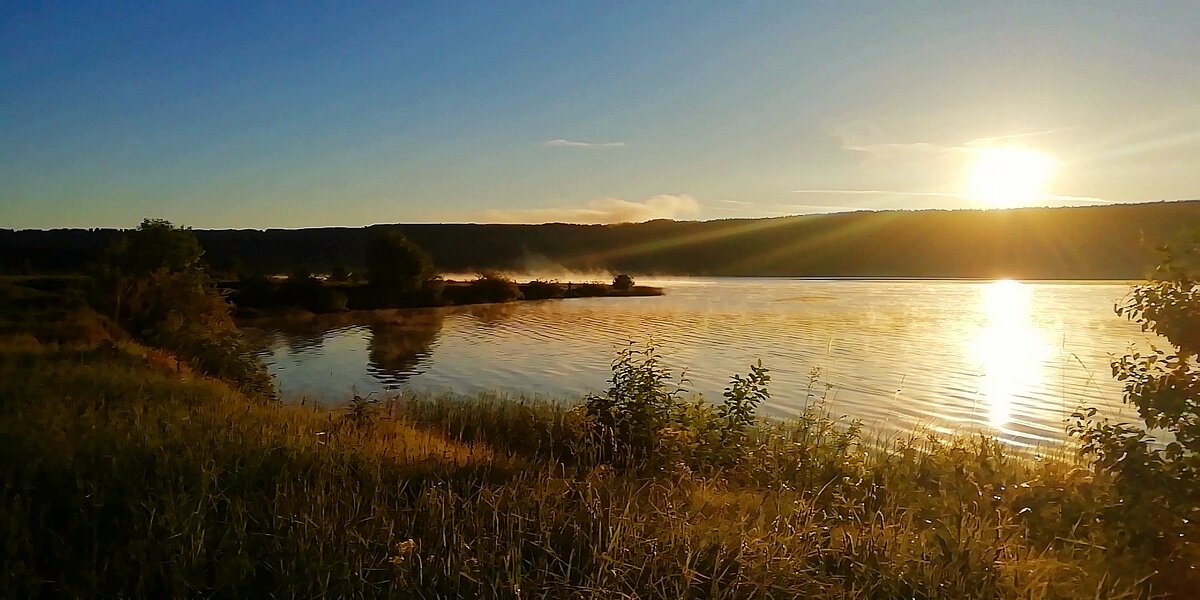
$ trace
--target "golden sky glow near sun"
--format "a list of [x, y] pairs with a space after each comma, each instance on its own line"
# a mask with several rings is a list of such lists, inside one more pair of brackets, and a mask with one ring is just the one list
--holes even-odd
[[969, 168], [966, 184], [966, 192], [969, 198], [986, 206], [1000, 208], [1016, 206], [1025, 203], [1033, 203], [1049, 195], [1048, 187], [1058, 169], [1058, 160], [1043, 152], [1018, 146], [978, 147], [974, 161]]

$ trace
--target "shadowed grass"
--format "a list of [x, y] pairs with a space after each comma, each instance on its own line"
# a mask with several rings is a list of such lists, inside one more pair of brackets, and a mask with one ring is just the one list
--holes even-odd
[[1107, 486], [1064, 462], [1009, 455], [991, 440], [943, 440], [919, 437], [884, 445], [863, 442], [852, 425], [832, 420], [815, 408], [796, 421], [763, 424], [750, 438], [745, 459], [732, 468], [709, 471], [654, 461], [619, 470], [593, 460], [577, 408], [491, 396], [471, 399], [407, 397], [331, 411], [250, 400], [219, 382], [181, 372], [129, 342], [85, 348], [27, 343], [0, 351], [0, 508], [5, 578], [0, 578], [0, 597], [75, 596], [104, 597], [463, 597], [736, 598], [769, 597], [866, 598], [1111, 598], [1147, 596], [1147, 567], [1108, 556], [1103, 547], [1108, 533], [1093, 517], [1108, 497]]

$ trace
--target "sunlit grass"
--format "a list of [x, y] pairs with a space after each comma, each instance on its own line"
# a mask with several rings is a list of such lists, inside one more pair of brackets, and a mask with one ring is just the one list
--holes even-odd
[[415, 597], [634, 597], [1021, 598], [1134, 597], [1149, 568], [1108, 555], [1103, 546], [1110, 533], [1094, 517], [1106, 499], [1106, 485], [1067, 462], [1010, 455], [989, 439], [944, 439], [921, 435], [884, 443], [861, 438], [851, 424], [831, 419], [816, 405], [798, 420], [761, 424], [738, 466], [710, 471], [652, 460], [620, 469], [597, 462], [572, 406], [488, 396], [464, 399], [409, 396], [335, 410], [253, 401], [208, 378], [181, 374], [133, 343], [78, 348], [27, 342], [0, 352], [0, 510], [5, 544], [0, 597], [64, 596]]

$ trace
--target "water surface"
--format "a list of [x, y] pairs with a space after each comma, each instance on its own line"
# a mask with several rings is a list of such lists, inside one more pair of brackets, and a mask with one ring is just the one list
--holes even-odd
[[730, 376], [760, 359], [770, 369], [772, 398], [763, 411], [776, 416], [798, 415], [810, 397], [810, 377], [815, 366], [831, 388], [818, 387], [835, 413], [863, 420], [869, 428], [887, 433], [926, 427], [948, 432], [986, 431], [1014, 444], [1044, 445], [1063, 438], [1063, 418], [1082, 402], [1120, 411], [1120, 386], [1109, 376], [1110, 357], [1148, 339], [1136, 326], [1114, 315], [1112, 308], [1129, 291], [1128, 283], [830, 280], [715, 278], [644, 282], [667, 287], [663, 297], [576, 299], [392, 312], [370, 317], [331, 317], [308, 323], [246, 328], [287, 397], [326, 403], [344, 402], [352, 392], [385, 394], [397, 390], [467, 393], [491, 390], [572, 400], [604, 389], [613, 353], [630, 341], [654, 339], [671, 365], [685, 371], [689, 389], [717, 401]]

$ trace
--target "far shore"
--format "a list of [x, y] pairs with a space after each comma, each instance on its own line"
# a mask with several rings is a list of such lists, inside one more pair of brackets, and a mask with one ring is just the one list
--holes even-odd
[[[304, 307], [283, 305], [264, 308], [243, 307], [236, 312], [237, 322], [245, 325], [264, 322], [281, 321], [293, 322], [314, 320], [361, 321], [390, 321], [410, 314], [414, 311], [427, 311], [433, 309], [452, 309], [468, 307], [504, 306], [520, 302], [562, 300], [577, 298], [610, 298], [655, 297], [665, 295], [664, 287], [636, 285], [626, 288], [618, 288], [611, 284], [591, 282], [549, 282], [536, 280], [515, 284], [521, 292], [520, 296], [504, 301], [488, 301], [472, 297], [468, 290], [473, 282], [464, 280], [445, 280], [445, 295], [453, 300], [442, 304], [418, 305], [371, 308], [352, 308], [343, 310], [315, 311]], [[346, 290], [364, 287], [358, 284], [332, 284], [331, 288]]]

